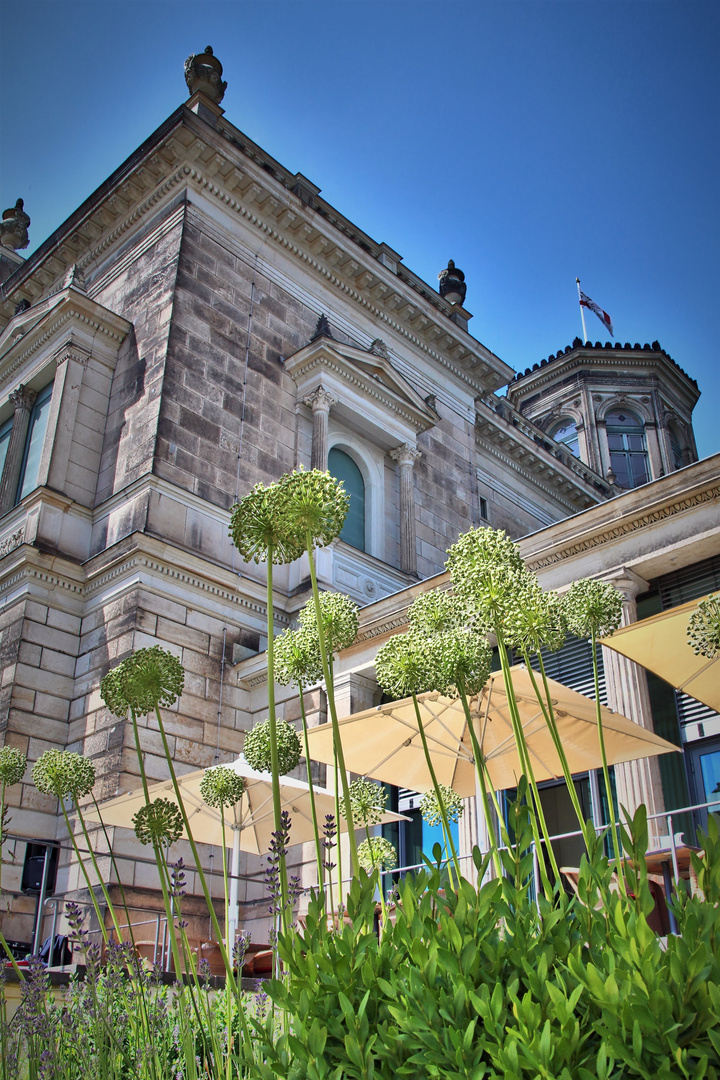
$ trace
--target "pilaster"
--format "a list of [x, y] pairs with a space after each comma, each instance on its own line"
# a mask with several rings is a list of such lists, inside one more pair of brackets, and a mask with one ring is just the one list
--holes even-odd
[[39, 486], [47, 486], [56, 491], [64, 490], [73, 434], [83, 378], [89, 357], [85, 351], [72, 344], [66, 344], [56, 355], [56, 371], [48, 421], [48, 426], [39, 468], [38, 479]]
[[411, 443], [405, 443], [390, 452], [391, 458], [397, 462], [399, 474], [400, 498], [400, 568], [404, 573], [417, 574], [414, 480], [414, 463], [422, 455]]
[[327, 472], [328, 452], [328, 424], [330, 408], [336, 403], [338, 399], [321, 386], [304, 398], [304, 404], [312, 409], [313, 419], [313, 430], [311, 464], [312, 468]]
[[22, 465], [31, 412], [37, 396], [37, 392], [21, 384], [9, 397], [14, 406], [13, 422], [2, 477], [0, 481], [0, 515], [7, 513], [14, 506]]

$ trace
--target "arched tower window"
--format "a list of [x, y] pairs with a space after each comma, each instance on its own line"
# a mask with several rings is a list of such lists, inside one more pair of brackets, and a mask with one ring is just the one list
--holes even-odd
[[551, 429], [550, 434], [554, 440], [566, 446], [575, 457], [579, 457], [579, 439], [576, 426], [574, 422], [566, 418], [561, 421]]
[[611, 468], [615, 474], [618, 485], [627, 489], [636, 488], [649, 480], [648, 459], [643, 421], [633, 413], [623, 410], [614, 410], [605, 417]]
[[349, 510], [339, 538], [358, 550], [365, 551], [365, 485], [361, 471], [351, 457], [343, 451], [334, 447], [328, 453], [328, 470], [333, 477], [344, 482], [344, 487], [350, 498]]

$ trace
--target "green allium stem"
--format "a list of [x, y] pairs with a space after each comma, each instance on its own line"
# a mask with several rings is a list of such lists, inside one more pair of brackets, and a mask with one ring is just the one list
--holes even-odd
[[[268, 710], [270, 738], [272, 793], [275, 831], [279, 834], [282, 828], [282, 814], [277, 737], [277, 726], [274, 687], [274, 620], [273, 597], [273, 545], [268, 543], [267, 558], [267, 626], [268, 644], [267, 649], [268, 671], [267, 681], [268, 693]], [[287, 930], [288, 884], [285, 854], [280, 853], [279, 861], [280, 893], [280, 926], [282, 933]]]
[[306, 548], [308, 552], [313, 596], [315, 604], [320, 649], [323, 674], [328, 692], [328, 704], [330, 712], [333, 732], [333, 737], [344, 800], [350, 847], [352, 874], [357, 877], [359, 870], [357, 844], [353, 822], [348, 781], [334, 697], [332, 678], [330, 671], [326, 646], [320, 598], [313, 552], [313, 540], [309, 529], [306, 534]]
[[321, 842], [318, 824], [314, 788], [311, 769], [311, 763], [309, 747], [307, 717], [304, 702], [303, 686], [298, 685], [304, 741], [307, 774], [310, 798], [318, 873], [318, 888], [323, 889], [324, 877]]
[[[466, 694], [464, 688], [459, 687], [460, 695], [473, 749], [473, 754], [475, 758], [476, 772], [480, 787], [483, 807], [495, 872], [498, 879], [502, 878], [502, 865], [499, 854], [497, 839], [492, 821], [491, 811], [488, 796], [488, 787], [486, 781], [486, 763], [474, 727]], [[496, 804], [496, 810], [499, 822], [502, 822], [502, 816]], [[496, 798], [492, 786], [493, 798]]]
[[561, 764], [569, 796], [576, 813], [582, 833], [587, 845], [587, 837], [586, 833], [587, 823], [583, 817], [582, 810], [557, 725], [552, 702], [552, 697], [541, 652], [538, 648], [536, 653], [543, 683], [544, 695], [540, 690], [532, 667], [527, 652], [523, 653], [526, 666], [539, 704], [541, 708]]
[[541, 840], [537, 824], [540, 822], [546, 844], [546, 852], [551, 861], [558, 883], [560, 877], [552, 847], [549, 840], [549, 836], [521, 722], [510, 671], [510, 665], [506, 647], [501, 632], [496, 629], [496, 635], [512, 725], [521, 766], [528, 779], [532, 793], [535, 813], [531, 815], [531, 825], [536, 847], [539, 869], [544, 892], [549, 901], [552, 896], [552, 890], [547, 873]]
[[164, 750], [169, 769], [175, 795], [182, 816], [186, 834], [191, 847], [196, 869], [216, 937], [226, 969], [226, 977], [231, 980], [232, 985], [236, 986], [231, 962], [224, 943], [221, 929], [214, 908], [201, 862], [177, 779], [159, 707], [155, 705], [155, 711]]
[[108, 945], [108, 937], [103, 918], [88, 872], [78, 846], [63, 799], [59, 800], [67, 830], [69, 835], [82, 873], [86, 883], [99, 925], [105, 945]]
[[[413, 691], [412, 697], [415, 713], [424, 753], [435, 795], [441, 815], [447, 848], [452, 860], [459, 884], [461, 873], [457, 854], [451, 833], [444, 802], [431, 757], [416, 695]], [[451, 885], [454, 889], [452, 879], [452, 873], [448, 864]]]
[[593, 626], [591, 637], [591, 641], [597, 725], [605, 786], [608, 804], [608, 811], [614, 848], [616, 872], [620, 889], [623, 896], [627, 897], [627, 891], [621, 858], [621, 850], [615, 813], [613, 795], [610, 780], [604, 737], [599, 688], [599, 676], [597, 658], [597, 650], [596, 631]]
[[[2, 894], [1, 884], [2, 864], [2, 848], [4, 841], [4, 836], [2, 835], [5, 807], [5, 789], [6, 785], [3, 781], [0, 797], [0, 897]], [[20, 983], [25, 982], [25, 975], [19, 967], [15, 958], [11, 952], [4, 936], [0, 930], [0, 945], [11, 963]]]

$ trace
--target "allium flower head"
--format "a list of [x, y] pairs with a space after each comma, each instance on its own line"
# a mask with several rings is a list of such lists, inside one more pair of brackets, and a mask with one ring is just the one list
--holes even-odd
[[314, 470], [307, 471], [302, 468], [283, 477], [281, 482], [286, 500], [287, 519], [295, 534], [299, 536], [303, 545], [308, 532], [315, 546], [327, 546], [339, 535], [349, 508], [349, 496], [345, 491], [342, 482], [331, 476], [329, 472]]
[[[464, 812], [464, 806], [462, 798], [452, 789], [443, 785], [438, 785], [442, 800], [448, 820], [457, 822]], [[442, 814], [435, 790], [424, 793], [420, 803], [420, 808], [423, 819], [432, 827], [442, 822]]]
[[[271, 772], [271, 756], [270, 719], [258, 723], [246, 734], [243, 751], [249, 766], [257, 771]], [[301, 756], [301, 745], [296, 731], [290, 723], [280, 720], [276, 725], [279, 774], [283, 775], [289, 773], [297, 766]]]
[[371, 841], [365, 840], [358, 846], [358, 860], [361, 867], [371, 874], [374, 869], [393, 870], [397, 865], [397, 852], [392, 843], [383, 837], [374, 837]]
[[279, 564], [289, 563], [300, 557], [304, 550], [304, 537], [298, 535], [288, 516], [287, 488], [283, 479], [266, 487], [259, 483], [234, 507], [231, 514], [230, 536], [245, 561], [266, 562], [269, 554], [272, 550], [272, 562]]
[[579, 638], [590, 638], [594, 632], [596, 638], [610, 636], [619, 626], [622, 618], [622, 594], [609, 583], [593, 579], [582, 579], [575, 582], [562, 598], [567, 626], [570, 632]]
[[180, 838], [183, 830], [183, 821], [181, 811], [175, 803], [165, 798], [157, 798], [151, 802], [141, 807], [131, 820], [137, 837], [143, 845], [152, 843], [163, 844], [172, 844]]
[[281, 685], [295, 683], [301, 688], [317, 682], [322, 678], [322, 665], [317, 634], [301, 628], [297, 630], [285, 630], [274, 640], [275, 678]]
[[52, 749], [43, 753], [33, 767], [32, 772], [33, 781], [37, 789], [44, 794], [53, 795], [61, 800], [69, 796], [77, 801], [91, 791], [95, 781], [95, 768], [92, 762], [76, 753]]
[[[384, 788], [373, 782], [364, 778], [360, 778], [351, 782], [349, 786], [350, 805], [353, 821], [356, 827], [362, 826], [367, 827], [378, 824], [381, 820], [386, 808], [387, 798], [387, 793]], [[339, 802], [341, 818], [346, 816], [345, 801], [342, 797]]]
[[551, 651], [557, 651], [564, 644], [567, 634], [565, 605], [562, 598], [556, 592], [543, 592], [535, 575], [526, 571], [519, 577], [516, 603], [512, 611], [508, 613], [505, 630], [507, 643], [522, 651], [537, 653], [543, 647]]
[[466, 620], [466, 614], [464, 606], [456, 596], [445, 590], [433, 589], [418, 596], [408, 610], [408, 621], [411, 630], [421, 633], [430, 634], [441, 632], [463, 626]]
[[447, 696], [456, 696], [460, 690], [471, 696], [480, 693], [486, 682], [491, 669], [492, 651], [484, 635], [472, 629], [453, 629], [435, 635], [427, 639], [426, 648], [432, 651], [436, 673], [432, 688]]
[[439, 678], [437, 661], [433, 650], [429, 647], [427, 636], [411, 632], [395, 635], [379, 649], [375, 659], [375, 665], [377, 681], [384, 691], [396, 699], [403, 698], [437, 688], [436, 684]]
[[200, 794], [204, 802], [210, 807], [221, 808], [235, 806], [241, 799], [245, 786], [242, 777], [232, 769], [221, 765], [206, 770], [200, 782]]
[[131, 708], [137, 715], [147, 714], [159, 706], [167, 707], [173, 704], [182, 693], [184, 685], [184, 669], [175, 655], [159, 646], [139, 650], [120, 663], [103, 678], [100, 688], [101, 695], [106, 705], [115, 716], [125, 718]]
[[703, 655], [713, 660], [720, 654], [720, 595], [712, 595], [699, 604], [689, 621], [687, 631], [688, 643], [693, 649], [696, 655]]
[[[358, 605], [346, 595], [339, 593], [323, 592], [320, 596], [320, 604], [324, 634], [328, 652], [334, 654], [353, 644], [358, 634]], [[316, 611], [314, 600], [310, 600], [300, 611], [298, 619], [300, 629], [305, 631], [316, 640], [318, 640]]]
[[476, 528], [462, 535], [448, 551], [447, 567], [452, 577], [455, 594], [475, 614], [475, 622], [498, 631], [503, 630], [508, 616], [513, 610], [518, 589], [518, 576], [523, 573], [524, 567], [518, 547], [503, 531], [489, 528]]
[[27, 761], [26, 757], [18, 748], [7, 745], [0, 747], [0, 786], [9, 787], [19, 783], [25, 772]]

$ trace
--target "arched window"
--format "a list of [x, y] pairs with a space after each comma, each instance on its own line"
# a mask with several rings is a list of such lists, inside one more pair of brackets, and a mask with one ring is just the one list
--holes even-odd
[[628, 489], [634, 488], [647, 482], [649, 478], [644, 426], [643, 421], [633, 413], [622, 410], [615, 410], [606, 415], [606, 427], [611, 466], [619, 486]]
[[365, 551], [365, 484], [360, 469], [348, 454], [337, 448], [332, 448], [328, 455], [328, 470], [335, 478], [344, 482], [344, 487], [350, 498], [349, 510], [339, 538], [358, 550]]
[[564, 419], [550, 431], [551, 437], [556, 441], [566, 446], [574, 456], [579, 457], [579, 440], [577, 430], [574, 422], [568, 419]]

